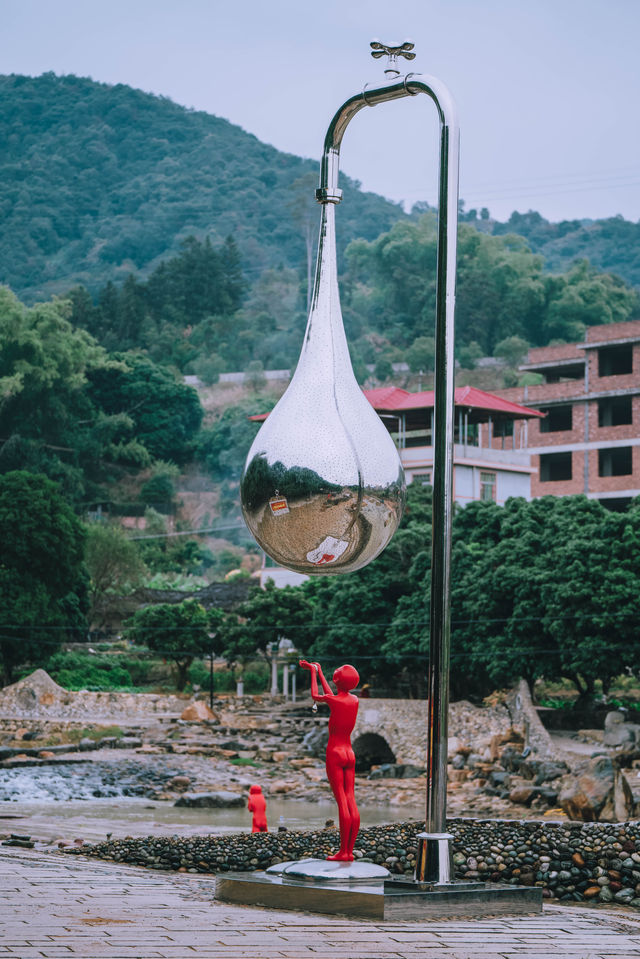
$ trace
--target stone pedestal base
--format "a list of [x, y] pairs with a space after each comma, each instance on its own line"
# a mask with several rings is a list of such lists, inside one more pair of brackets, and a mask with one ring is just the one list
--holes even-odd
[[413, 882], [409, 880], [360, 879], [335, 882], [319, 877], [295, 878], [290, 874], [255, 872], [220, 876], [216, 879], [216, 898], [227, 902], [285, 910], [301, 910], [307, 912], [384, 920], [417, 920], [429, 918], [464, 917], [482, 917], [490, 915], [519, 915], [540, 913], [542, 908], [542, 890], [538, 887], [523, 887], [477, 882], [454, 882], [441, 885]]

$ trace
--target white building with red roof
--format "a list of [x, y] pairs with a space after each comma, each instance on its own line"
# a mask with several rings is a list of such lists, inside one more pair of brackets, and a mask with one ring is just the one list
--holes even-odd
[[[502, 505], [509, 497], [518, 496], [531, 500], [531, 478], [534, 471], [527, 445], [529, 420], [544, 417], [539, 411], [467, 385], [455, 389], [454, 482], [454, 500], [463, 506], [474, 500], [491, 500]], [[433, 463], [434, 391], [412, 393], [397, 387], [382, 387], [363, 391], [365, 395], [383, 421], [396, 443], [408, 482], [432, 483]], [[257, 421], [265, 420], [267, 414], [250, 417]]]
[[[454, 482], [454, 500], [462, 505], [475, 500], [492, 500], [501, 505], [512, 495], [531, 499], [531, 475], [534, 470], [527, 448], [528, 421], [544, 416], [540, 412], [470, 386], [455, 389]], [[433, 469], [434, 391], [412, 393], [394, 386], [363, 391], [378, 413], [396, 442], [408, 482], [432, 483]]]

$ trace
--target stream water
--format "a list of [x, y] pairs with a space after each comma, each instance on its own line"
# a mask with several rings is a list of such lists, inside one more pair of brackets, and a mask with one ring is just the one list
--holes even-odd
[[[145, 794], [153, 783], [158, 784], [157, 771], [133, 760], [117, 764], [93, 762], [0, 769], [0, 833], [29, 834], [37, 838], [96, 841], [105, 838], [108, 832], [115, 837], [153, 835], [205, 835], [251, 829], [251, 816], [244, 807], [226, 809], [177, 807], [171, 803], [148, 798]], [[337, 820], [337, 809], [332, 801], [311, 802], [274, 797], [268, 799], [267, 816], [271, 830], [283, 825], [290, 829], [319, 828], [329, 819]], [[408, 809], [390, 806], [360, 808], [363, 826], [410, 818]], [[165, 769], [164, 776], [169, 778], [180, 770]]]

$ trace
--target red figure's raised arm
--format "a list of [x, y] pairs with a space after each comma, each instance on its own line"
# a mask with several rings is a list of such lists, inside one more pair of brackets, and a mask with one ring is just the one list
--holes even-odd
[[323, 674], [322, 669], [319, 663], [313, 663], [312, 665], [314, 666], [321, 683], [324, 693], [330, 696], [334, 695], [333, 691], [329, 685]]
[[[300, 666], [309, 670], [311, 675], [311, 695], [313, 700], [317, 702], [327, 702], [335, 697], [324, 676], [318, 663], [310, 663], [304, 660], [300, 660], [299, 663]], [[318, 689], [318, 678], [320, 678], [325, 695], [321, 694]]]

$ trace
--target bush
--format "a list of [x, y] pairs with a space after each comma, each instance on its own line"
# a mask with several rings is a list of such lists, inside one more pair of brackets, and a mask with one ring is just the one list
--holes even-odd
[[97, 667], [92, 667], [85, 669], [78, 670], [70, 669], [61, 669], [52, 678], [67, 690], [76, 690], [85, 689], [94, 691], [132, 688], [132, 682], [131, 677], [127, 670], [120, 667], [105, 669]]
[[129, 689], [145, 685], [150, 681], [150, 675], [156, 664], [151, 661], [122, 656], [96, 655], [79, 651], [57, 653], [48, 660], [45, 667], [47, 671], [56, 682], [65, 688], [71, 690], [87, 689], [96, 690], [108, 690]]
[[[270, 680], [270, 673], [267, 666], [262, 667], [259, 665], [243, 673], [244, 691], [249, 694], [259, 694], [268, 691]], [[210, 677], [208, 661], [197, 660], [193, 662], [189, 670], [189, 681], [192, 685], [198, 685], [204, 691], [208, 691]], [[233, 670], [224, 669], [214, 671], [214, 693], [233, 693], [236, 689], [236, 679]]]

